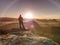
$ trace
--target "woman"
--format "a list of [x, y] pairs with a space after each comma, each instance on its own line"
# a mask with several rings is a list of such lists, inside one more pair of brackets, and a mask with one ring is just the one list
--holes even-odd
[[24, 29], [25, 31], [25, 28], [23, 22], [23, 18], [20, 13], [19, 19], [18, 17], [20, 29]]

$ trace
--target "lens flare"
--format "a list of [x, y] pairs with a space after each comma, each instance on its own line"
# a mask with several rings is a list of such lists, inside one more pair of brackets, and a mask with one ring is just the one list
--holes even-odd
[[60, 9], [60, 6], [58, 2], [56, 1], [58, 0], [47, 0], [49, 1], [53, 4]]
[[19, 0], [13, 0], [11, 3], [6, 6], [1, 15], [5, 15], [9, 8]]

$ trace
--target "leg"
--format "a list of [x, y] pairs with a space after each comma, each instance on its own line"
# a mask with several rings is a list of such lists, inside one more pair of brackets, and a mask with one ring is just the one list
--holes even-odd
[[19, 26], [21, 30], [22, 29], [21, 24], [21, 22], [19, 22]]
[[25, 31], [25, 28], [23, 23], [22, 21], [22, 26]]

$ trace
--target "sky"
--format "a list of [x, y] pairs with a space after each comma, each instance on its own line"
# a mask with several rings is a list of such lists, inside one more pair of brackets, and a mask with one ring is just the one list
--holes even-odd
[[21, 13], [24, 17], [25, 13], [30, 12], [32, 13], [34, 18], [39, 18], [46, 19], [44, 18], [51, 19], [60, 19], [60, 0], [0, 0], [0, 17], [14, 17], [18, 18], [18, 17]]

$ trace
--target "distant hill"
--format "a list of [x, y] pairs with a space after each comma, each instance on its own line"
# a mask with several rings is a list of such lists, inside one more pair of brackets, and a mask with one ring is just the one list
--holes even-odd
[[0, 22], [4, 22], [11, 21], [16, 21], [18, 19], [14, 18], [4, 17], [0, 17]]
[[47, 22], [45, 21], [54, 22], [60, 22], [60, 19], [35, 19], [38, 21]]

